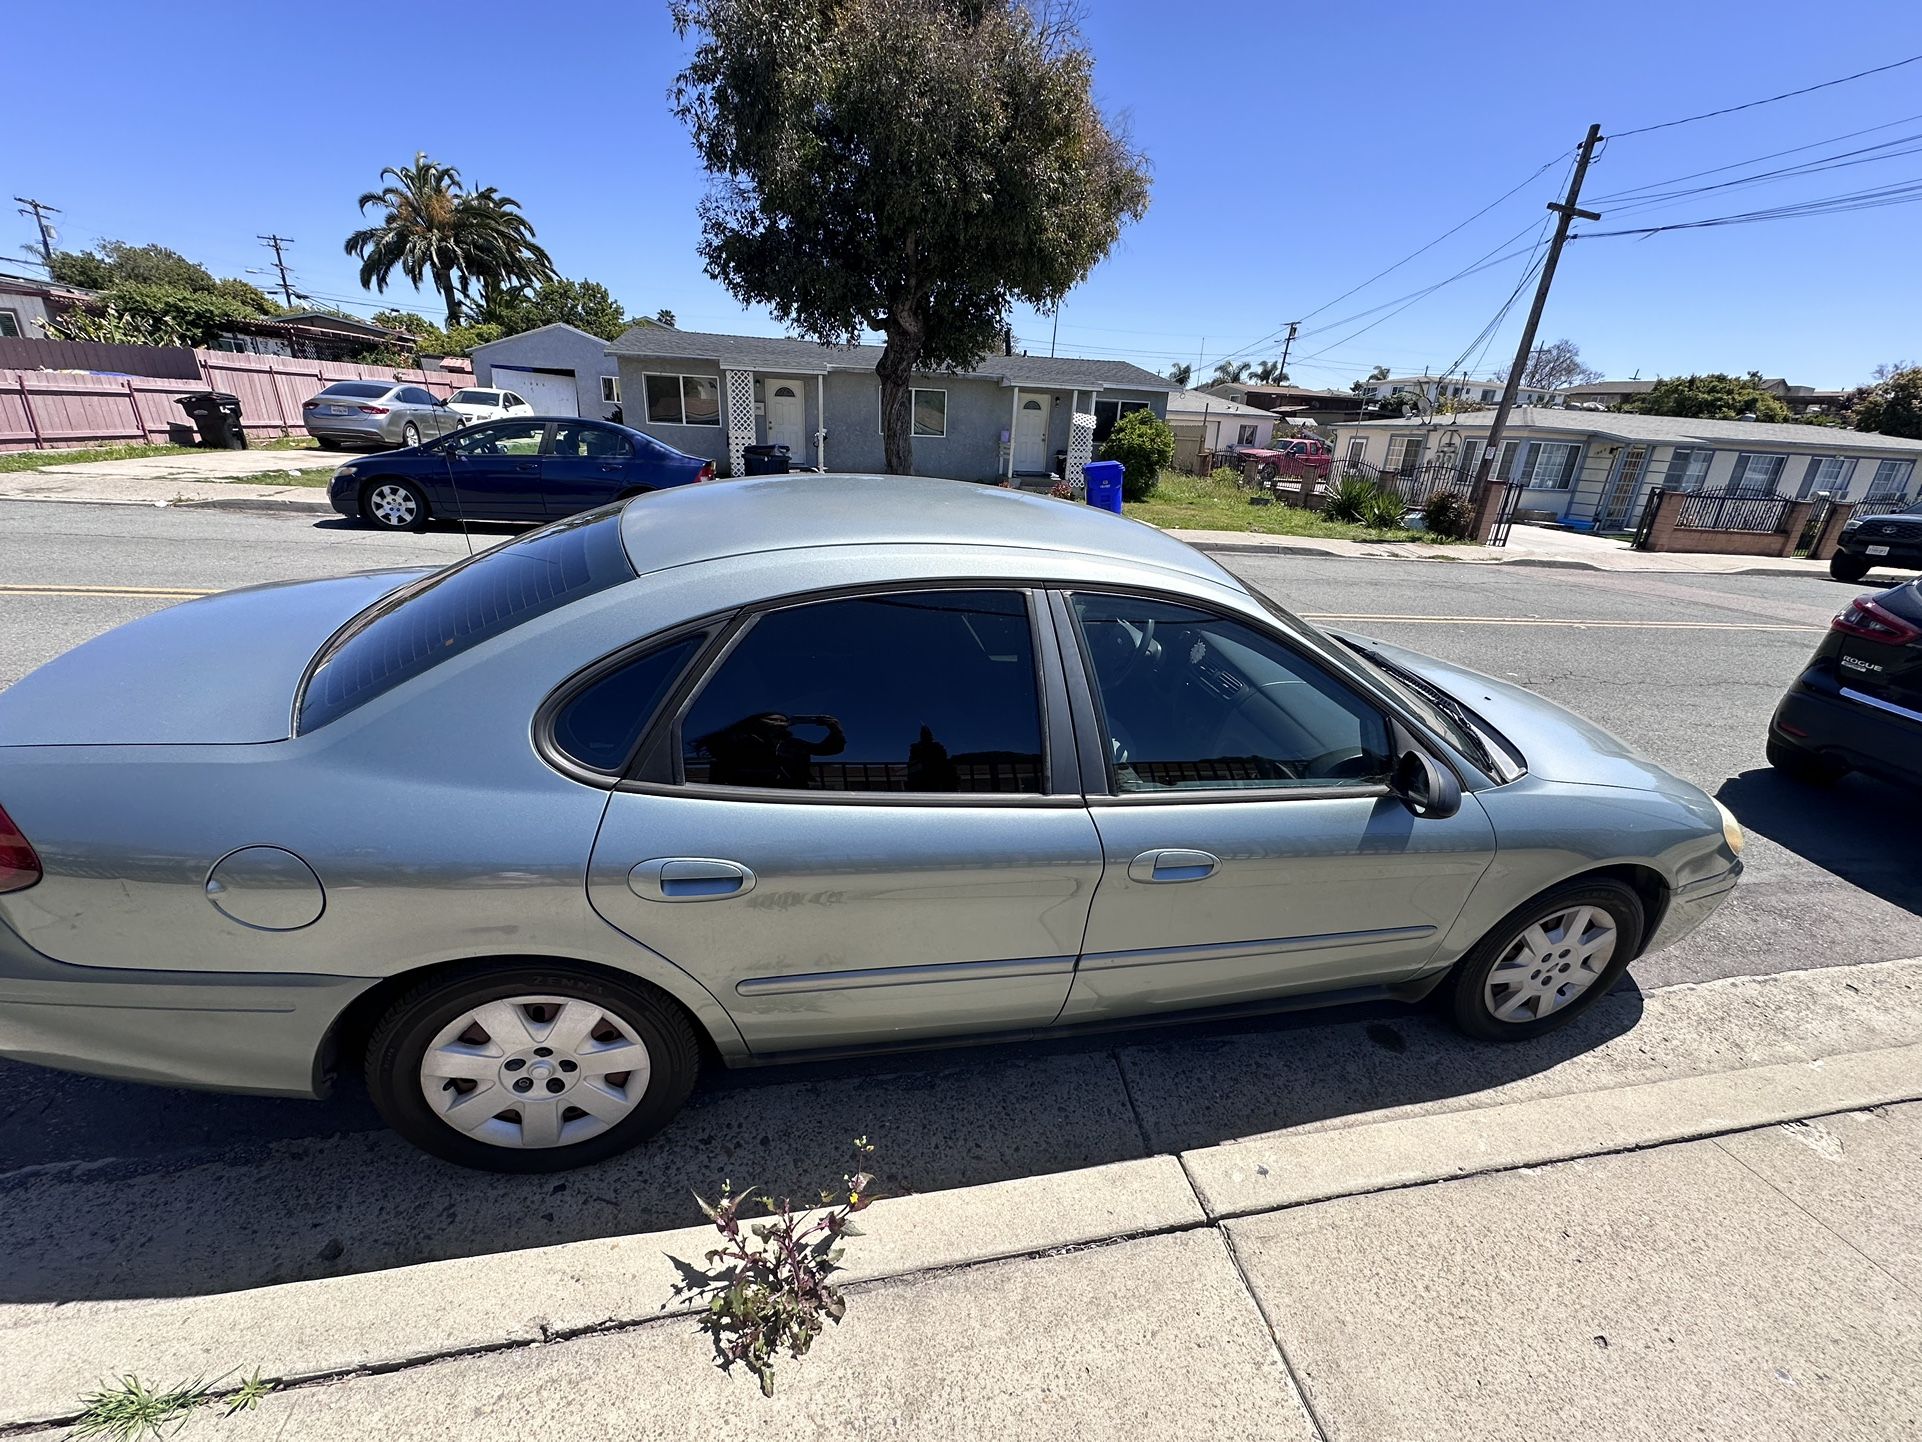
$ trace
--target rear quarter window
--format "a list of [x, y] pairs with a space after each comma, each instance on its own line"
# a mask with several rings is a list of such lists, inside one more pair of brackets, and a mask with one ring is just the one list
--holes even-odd
[[412, 583], [358, 615], [331, 638], [316, 657], [300, 694], [296, 730], [303, 733], [324, 725], [463, 652], [538, 617], [636, 577], [620, 539], [619, 507], [612, 507], [570, 517]]

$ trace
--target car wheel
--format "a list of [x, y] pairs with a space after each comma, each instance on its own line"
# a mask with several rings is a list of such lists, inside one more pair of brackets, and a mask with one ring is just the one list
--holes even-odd
[[1847, 773], [1848, 768], [1818, 754], [1805, 750], [1770, 734], [1765, 743], [1765, 755], [1770, 766], [1792, 780], [1811, 785], [1831, 785]]
[[403, 447], [413, 447], [421, 443], [421, 433], [418, 426], [412, 422], [408, 422], [403, 425], [401, 433], [401, 443]]
[[597, 1162], [624, 1150], [664, 1127], [685, 1102], [698, 1072], [699, 1050], [692, 1024], [678, 1005], [650, 987], [557, 963], [549, 966], [494, 970], [426, 983], [398, 1000], [376, 1026], [368, 1045], [364, 1074], [377, 1107], [393, 1129], [421, 1148], [452, 1162], [487, 1170], [522, 1173], [556, 1171]]
[[378, 528], [395, 531], [414, 530], [424, 525], [428, 514], [428, 507], [424, 496], [410, 481], [389, 478], [372, 483], [364, 494], [361, 508], [364, 520]]
[[1644, 907], [1635, 891], [1618, 881], [1598, 879], [1570, 883], [1545, 892], [1505, 918], [1457, 964], [1448, 984], [1447, 1003], [1457, 1025], [1470, 1036], [1493, 1041], [1522, 1041], [1565, 1025], [1609, 991], [1639, 949], [1645, 923]]
[[1857, 582], [1865, 576], [1870, 568], [1869, 563], [1864, 559], [1837, 553], [1831, 560], [1829, 569], [1831, 577], [1837, 580], [1849, 583]]
[[320, 450], [337, 451], [342, 449], [342, 442], [335, 437], [316, 437]]

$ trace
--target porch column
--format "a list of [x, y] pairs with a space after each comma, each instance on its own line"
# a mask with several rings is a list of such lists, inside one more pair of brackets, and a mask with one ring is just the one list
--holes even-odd
[[1010, 423], [1007, 434], [1005, 478], [1012, 483], [1014, 476], [1014, 459], [1016, 428], [1018, 423], [1020, 396], [1020, 389], [1018, 385], [1012, 388]]
[[753, 372], [745, 370], [723, 370], [722, 375], [723, 396], [727, 409], [728, 439], [728, 456], [731, 475], [737, 477], [744, 474], [744, 447], [753, 444], [755, 436], [754, 385]]
[[825, 443], [827, 431], [825, 420], [824, 395], [824, 375], [817, 372], [817, 428], [815, 434], [815, 465], [820, 470], [826, 472], [825, 455]]
[[1092, 409], [1095, 392], [1089, 391], [1089, 408], [1085, 413], [1080, 406], [1081, 391], [1077, 389], [1073, 396], [1065, 479], [1073, 483], [1082, 480], [1081, 467], [1093, 460], [1093, 436], [1095, 419]]

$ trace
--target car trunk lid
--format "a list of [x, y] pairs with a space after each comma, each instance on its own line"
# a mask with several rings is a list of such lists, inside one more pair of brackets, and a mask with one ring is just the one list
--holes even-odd
[[1834, 624], [1837, 678], [1846, 690], [1881, 707], [1893, 707], [1913, 717], [1922, 718], [1922, 590], [1914, 582], [1860, 598], [1838, 616]]
[[375, 601], [429, 572], [409, 568], [247, 588], [175, 605], [107, 632], [62, 655], [0, 693], [0, 746], [233, 744], [275, 741], [290, 736], [295, 693], [312, 657], [339, 627]]

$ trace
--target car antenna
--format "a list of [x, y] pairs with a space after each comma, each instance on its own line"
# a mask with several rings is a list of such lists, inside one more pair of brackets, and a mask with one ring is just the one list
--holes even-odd
[[[449, 485], [454, 495], [457, 513], [469, 560], [475, 555], [464, 500], [461, 494], [457, 469], [452, 464], [453, 445], [450, 441], [442, 447], [440, 454], [448, 474]], [[463, 415], [454, 433], [465, 427], [466, 421]]]

